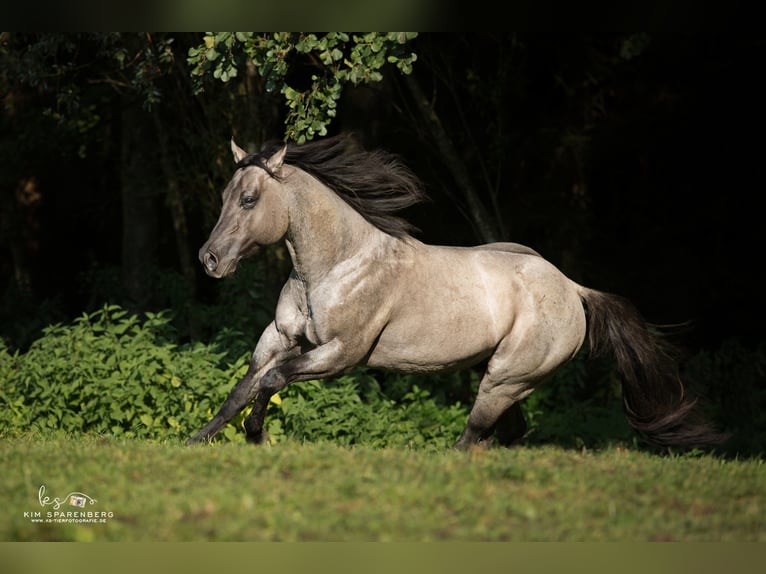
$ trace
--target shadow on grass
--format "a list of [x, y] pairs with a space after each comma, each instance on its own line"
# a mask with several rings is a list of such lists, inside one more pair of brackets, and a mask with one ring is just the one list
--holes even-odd
[[690, 456], [711, 453], [725, 459], [757, 459], [766, 460], [766, 431], [744, 421], [740, 428], [727, 428], [730, 437], [724, 444], [705, 449], [686, 449], [659, 447], [649, 443], [630, 427], [619, 408], [585, 406], [557, 409], [553, 408], [537, 414], [531, 427], [521, 444], [527, 446], [554, 445], [565, 449], [598, 451], [620, 447], [639, 450], [659, 455], [675, 455], [684, 453]]

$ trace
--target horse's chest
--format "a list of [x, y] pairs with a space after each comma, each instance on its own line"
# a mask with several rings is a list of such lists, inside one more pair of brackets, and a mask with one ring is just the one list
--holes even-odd
[[284, 332], [288, 331], [296, 339], [304, 339], [316, 347], [335, 339], [340, 338], [351, 344], [362, 344], [380, 331], [386, 320], [389, 307], [382, 294], [387, 292], [379, 281], [374, 281], [369, 277], [360, 277], [353, 271], [343, 274], [328, 274], [322, 281], [312, 285], [295, 281], [283, 296], [285, 312], [278, 313], [277, 321], [279, 330]]
[[307, 341], [315, 346], [321, 344], [321, 338], [318, 332], [314, 308], [301, 281], [291, 280], [285, 285], [277, 307], [275, 321], [278, 332], [286, 339], [288, 344], [294, 344], [302, 340]]
[[338, 292], [332, 289], [317, 289], [303, 292], [298, 305], [300, 317], [300, 335], [314, 346], [322, 345], [337, 336], [338, 332], [347, 330], [343, 320], [344, 311], [349, 307], [337, 298]]
[[318, 327], [314, 310], [310, 302], [307, 299], [305, 308], [303, 312], [304, 318], [304, 335], [307, 340], [314, 345], [318, 345], [322, 344], [322, 337], [320, 336]]

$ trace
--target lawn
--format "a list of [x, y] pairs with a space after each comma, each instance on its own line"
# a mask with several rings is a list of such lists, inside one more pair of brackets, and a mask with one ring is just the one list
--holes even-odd
[[545, 446], [463, 452], [400, 448], [343, 447], [329, 443], [303, 444], [288, 441], [271, 447], [226, 443], [188, 448], [179, 443], [87, 436], [45, 439], [28, 436], [5, 438], [0, 444], [4, 504], [0, 524], [0, 540], [7, 541], [430, 541], [766, 541], [766, 466], [761, 459], [729, 460], [711, 455], [663, 456], [617, 447], [588, 452]]

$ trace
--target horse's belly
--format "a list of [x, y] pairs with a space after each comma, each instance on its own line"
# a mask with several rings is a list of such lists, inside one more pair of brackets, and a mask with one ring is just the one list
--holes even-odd
[[380, 349], [376, 348], [369, 357], [366, 363], [369, 367], [386, 369], [410, 373], [435, 373], [462, 369], [474, 365], [487, 358], [492, 354], [491, 350], [484, 350], [472, 355], [465, 354], [423, 353], [421, 348], [416, 352], [403, 351], [399, 352], [392, 352], [392, 349]]
[[382, 332], [368, 356], [367, 365], [378, 368], [384, 368], [407, 372], [437, 372], [464, 368], [475, 364], [491, 356], [498, 341], [491, 335], [486, 325], [464, 325], [460, 328], [456, 327], [453, 317], [452, 325], [447, 326], [432, 322], [409, 322], [405, 325], [389, 326]]

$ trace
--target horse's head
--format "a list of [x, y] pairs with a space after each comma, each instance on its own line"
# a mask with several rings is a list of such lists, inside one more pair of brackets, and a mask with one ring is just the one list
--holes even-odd
[[251, 163], [241, 161], [250, 156], [232, 141], [231, 148], [238, 168], [222, 195], [223, 204], [219, 218], [208, 240], [199, 251], [199, 258], [207, 274], [213, 277], [219, 278], [233, 273], [241, 259], [257, 251], [259, 246], [276, 243], [287, 233], [288, 215], [281, 187], [281, 175], [286, 146], [269, 156]]

